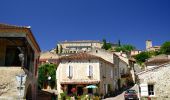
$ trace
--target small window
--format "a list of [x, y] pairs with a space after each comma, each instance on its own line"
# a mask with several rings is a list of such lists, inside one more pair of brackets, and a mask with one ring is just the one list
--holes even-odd
[[148, 87], [148, 94], [150, 95], [154, 95], [154, 85], [153, 84], [149, 84]]

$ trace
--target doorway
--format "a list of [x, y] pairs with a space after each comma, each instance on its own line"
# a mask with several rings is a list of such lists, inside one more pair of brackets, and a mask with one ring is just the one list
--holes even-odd
[[77, 95], [83, 95], [83, 88], [84, 87], [81, 86], [77, 87]]

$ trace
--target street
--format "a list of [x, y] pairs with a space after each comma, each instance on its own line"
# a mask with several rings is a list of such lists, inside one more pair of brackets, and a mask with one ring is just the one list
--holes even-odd
[[[124, 100], [124, 95], [125, 91], [122, 92], [122, 93], [114, 97], [112, 97], [104, 99], [102, 100]], [[138, 87], [139, 86], [135, 85], [131, 88], [129, 89], [133, 89], [137, 91], [135, 92], [138, 92]]]

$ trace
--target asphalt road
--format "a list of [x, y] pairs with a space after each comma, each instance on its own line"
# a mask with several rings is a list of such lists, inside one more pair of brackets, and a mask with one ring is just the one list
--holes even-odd
[[[124, 100], [124, 95], [125, 91], [120, 94], [114, 97], [112, 97], [104, 99], [102, 100]], [[138, 91], [138, 89], [137, 85], [135, 85], [130, 89], [134, 89], [134, 90]]]
[[103, 99], [104, 100], [124, 100], [124, 92], [114, 97]]

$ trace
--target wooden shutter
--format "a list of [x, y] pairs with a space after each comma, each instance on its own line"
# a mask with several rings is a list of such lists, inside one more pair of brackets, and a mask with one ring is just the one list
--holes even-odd
[[111, 73], [111, 78], [113, 78], [113, 69], [111, 69], [110, 75]]
[[70, 68], [69, 67], [70, 71], [69, 69], [70, 77], [73, 77], [73, 66], [69, 66]]
[[140, 84], [141, 96], [148, 96], [148, 84]]
[[89, 64], [86, 69], [86, 73], [88, 77], [89, 75]]
[[93, 66], [89, 65], [89, 76], [93, 76]]
[[66, 74], [68, 78], [69, 76], [69, 65], [66, 69]]

